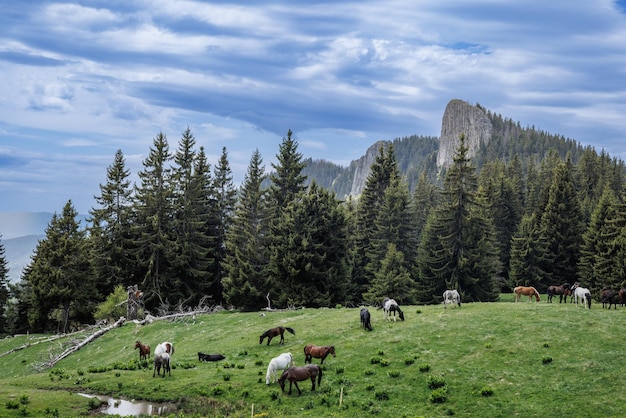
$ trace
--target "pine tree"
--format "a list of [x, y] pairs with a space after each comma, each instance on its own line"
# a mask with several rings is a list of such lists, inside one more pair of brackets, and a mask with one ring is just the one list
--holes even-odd
[[8, 278], [8, 271], [9, 273], [8, 263], [5, 256], [5, 248], [2, 242], [2, 236], [0, 233], [0, 335], [6, 334], [8, 330], [7, 325], [6, 308], [9, 297]]
[[140, 184], [135, 190], [135, 213], [133, 235], [137, 265], [136, 277], [143, 279], [140, 286], [144, 291], [147, 308], [166, 307], [173, 301], [179, 301], [183, 296], [179, 291], [180, 287], [176, 272], [172, 271], [169, 261], [173, 255], [174, 247], [172, 241], [172, 205], [173, 193], [171, 179], [171, 168], [167, 166], [172, 158], [166, 136], [160, 132], [154, 139], [148, 156], [143, 162], [144, 169], [139, 172]]
[[500, 268], [492, 220], [487, 216], [483, 203], [476, 197], [477, 181], [474, 168], [467, 157], [467, 148], [463, 134], [452, 165], [447, 172], [443, 188], [444, 203], [435, 210], [427, 222], [418, 254], [418, 270], [420, 274], [420, 297], [425, 303], [435, 300], [447, 289], [457, 289], [466, 301], [495, 301], [498, 296], [495, 277]]
[[134, 261], [129, 254], [132, 247], [130, 234], [132, 210], [132, 193], [129, 170], [126, 168], [124, 156], [121, 150], [116, 150], [114, 161], [107, 169], [107, 181], [104, 185], [100, 185], [101, 196], [94, 196], [99, 208], [91, 208], [90, 246], [92, 250], [97, 286], [100, 293], [105, 296], [111, 293], [116, 285], [122, 284], [127, 285], [131, 284], [133, 278], [128, 276], [129, 272]]
[[265, 192], [262, 187], [265, 176], [262, 158], [257, 148], [253, 154], [240, 191], [240, 196], [235, 206], [232, 224], [226, 235], [226, 256], [222, 263], [225, 275], [222, 281], [225, 300], [236, 307], [247, 311], [261, 309], [265, 304], [267, 268], [269, 256], [267, 247], [269, 231], [269, 216]]
[[210, 240], [205, 234], [205, 224], [210, 215], [210, 210], [206, 203], [206, 197], [204, 193], [207, 180], [206, 172], [196, 173], [197, 169], [203, 170], [206, 165], [203, 154], [197, 156], [194, 148], [196, 141], [188, 127], [180, 139], [178, 149], [174, 156], [175, 165], [172, 170], [173, 209], [172, 226], [173, 241], [172, 239], [173, 252], [170, 263], [176, 274], [176, 291], [187, 304], [196, 305], [203, 296], [207, 294], [211, 275], [208, 269], [209, 264]]
[[394, 299], [401, 304], [415, 304], [417, 299], [417, 295], [415, 283], [405, 265], [404, 254], [400, 251], [398, 251], [394, 243], [389, 243], [387, 247], [387, 251], [385, 256], [381, 262], [381, 267], [376, 272], [367, 292], [363, 293], [363, 299], [367, 302], [372, 304], [380, 302], [385, 297], [389, 297]]
[[216, 195], [216, 206], [217, 220], [215, 232], [215, 243], [213, 247], [213, 256], [215, 260], [214, 268], [212, 272], [214, 280], [210, 290], [210, 294], [214, 295], [216, 299], [221, 301], [223, 291], [222, 284], [222, 280], [225, 274], [223, 270], [222, 263], [226, 255], [226, 238], [232, 223], [232, 218], [234, 209], [237, 199], [237, 191], [233, 182], [232, 172], [229, 164], [227, 151], [224, 146], [219, 161], [214, 171], [214, 188]]
[[540, 288], [540, 283], [548, 283], [552, 280], [550, 272], [548, 271], [549, 265], [553, 262], [551, 255], [547, 250], [547, 242], [540, 232], [539, 223], [534, 213], [523, 216], [517, 230], [511, 242], [509, 277], [508, 285], [511, 289], [520, 285]]
[[[573, 183], [571, 162], [559, 163], [554, 173], [554, 177], [549, 189], [548, 200], [540, 221], [541, 234], [547, 245], [546, 249], [553, 258], [548, 270], [552, 278], [557, 283], [571, 282], [572, 278], [576, 277], [576, 267], [580, 254], [580, 246], [582, 241], [583, 223], [576, 191]], [[544, 282], [544, 286], [549, 285]]]
[[77, 213], [69, 200], [64, 207], [61, 215], [54, 214], [46, 230], [46, 237], [38, 243], [30, 265], [23, 278], [28, 284], [31, 293], [32, 309], [29, 313], [29, 320], [32, 330], [47, 331], [52, 329], [54, 325], [48, 318], [57, 318], [57, 331], [68, 332], [71, 319], [83, 323], [93, 321], [92, 314], [98, 296], [94, 284], [94, 273], [86, 247], [85, 231], [81, 229], [76, 219]]

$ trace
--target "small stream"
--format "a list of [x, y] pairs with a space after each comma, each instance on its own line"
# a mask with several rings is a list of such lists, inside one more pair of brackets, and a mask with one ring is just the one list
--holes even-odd
[[81, 393], [79, 395], [90, 398], [97, 398], [108, 403], [108, 406], [101, 408], [101, 414], [110, 415], [128, 416], [149, 415], [155, 415], [155, 416], [172, 413], [176, 411], [176, 407], [174, 404], [166, 403], [157, 403], [144, 401], [117, 399], [109, 397], [92, 395]]

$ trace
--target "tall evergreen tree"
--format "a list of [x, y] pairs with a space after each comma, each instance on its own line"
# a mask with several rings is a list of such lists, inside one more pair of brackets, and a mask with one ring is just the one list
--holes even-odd
[[299, 305], [313, 307], [324, 306], [328, 307], [345, 302], [347, 280], [345, 259], [347, 251], [346, 240], [345, 217], [340, 204], [331, 193], [319, 187], [313, 181], [308, 191], [289, 204], [283, 213], [283, 220], [278, 224], [276, 232], [283, 238], [280, 257], [273, 258], [274, 274], [282, 278], [278, 302], [282, 306]]
[[291, 129], [280, 145], [277, 156], [278, 164], [271, 164], [275, 172], [270, 175], [271, 183], [268, 193], [271, 213], [269, 245], [270, 259], [268, 267], [269, 285], [268, 291], [274, 296], [280, 295], [285, 284], [291, 279], [290, 272], [283, 269], [283, 257], [288, 257], [287, 251], [292, 250], [288, 237], [282, 233], [286, 229], [284, 224], [289, 224], [290, 220], [286, 215], [286, 210], [289, 204], [301, 198], [306, 188], [305, 184], [306, 176], [302, 174], [304, 163], [302, 159], [302, 154], [297, 151], [298, 144], [293, 137]]
[[214, 267], [212, 272], [214, 279], [210, 292], [217, 300], [221, 301], [223, 291], [222, 284], [222, 280], [225, 274], [222, 263], [226, 255], [226, 243], [228, 231], [231, 227], [234, 208], [237, 200], [237, 191], [234, 185], [232, 173], [228, 159], [227, 149], [223, 146], [222, 153], [214, 171], [214, 188], [216, 195], [216, 215], [215, 243], [213, 247], [213, 256], [215, 260]]
[[110, 294], [117, 285], [122, 284], [127, 286], [132, 283], [133, 278], [128, 276], [134, 261], [130, 253], [132, 246], [130, 234], [132, 210], [132, 191], [130, 179], [130, 171], [126, 168], [124, 156], [121, 150], [115, 152], [114, 163], [107, 168], [107, 183], [100, 185], [101, 194], [94, 197], [99, 207], [91, 209], [90, 246], [93, 252], [93, 258], [96, 275], [96, 281], [99, 292], [104, 296]]
[[431, 210], [439, 204], [439, 195], [435, 186], [431, 183], [428, 180], [426, 172], [422, 172], [419, 177], [419, 179], [413, 194], [413, 201], [415, 216], [415, 232], [418, 242], [421, 236], [426, 221]]
[[[195, 150], [195, 139], [188, 127], [183, 133], [179, 143], [178, 149], [174, 156], [175, 164], [172, 169], [173, 213], [172, 221], [173, 251], [170, 262], [176, 274], [176, 291], [187, 304], [196, 305], [207, 292], [211, 274], [208, 270], [210, 245], [209, 237], [205, 236], [205, 224], [210, 215], [209, 207], [206, 203], [205, 190], [205, 182], [210, 180], [205, 173], [199, 174], [195, 170], [206, 166], [206, 162], [201, 160], [203, 156], [197, 156]], [[199, 165], [195, 162], [200, 159]]]
[[[572, 166], [569, 160], [563, 163], [559, 163], [554, 173], [554, 177], [549, 189], [548, 200], [541, 217], [540, 226], [541, 233], [547, 244], [547, 250], [553, 258], [553, 262], [549, 265], [549, 273], [557, 283], [570, 282], [576, 275], [576, 267], [580, 254], [580, 247], [582, 239], [583, 223], [572, 175]], [[543, 287], [550, 284], [544, 283]]]
[[257, 149], [253, 154], [240, 191], [240, 195], [235, 207], [231, 228], [227, 231], [226, 248], [226, 256], [222, 263], [225, 275], [222, 281], [225, 299], [228, 303], [244, 310], [254, 310], [259, 309], [265, 305], [267, 267], [269, 260], [268, 246], [269, 232], [269, 216], [265, 190], [261, 187], [266, 175], [261, 155]]
[[45, 238], [38, 243], [30, 265], [23, 278], [31, 291], [32, 309], [29, 313], [29, 324], [34, 331], [47, 331], [52, 330], [56, 321], [58, 331], [67, 332], [70, 328], [70, 321], [75, 320], [81, 323], [91, 322], [96, 299], [93, 270], [86, 247], [85, 231], [80, 229], [79, 221], [76, 220], [77, 213], [69, 200], [64, 207], [61, 215], [54, 214], [46, 230]]
[[492, 220], [487, 216], [483, 203], [476, 197], [477, 185], [475, 170], [467, 156], [467, 148], [463, 134], [459, 142], [459, 146], [453, 160], [453, 165], [449, 167], [444, 182], [444, 203], [434, 211], [433, 216], [428, 220], [422, 236], [422, 241], [418, 254], [418, 264], [420, 276], [420, 298], [427, 303], [437, 299], [447, 289], [457, 289], [467, 301], [495, 301], [499, 293], [496, 287], [495, 277], [500, 268]]
[[365, 301], [373, 304], [378, 303], [385, 297], [393, 298], [401, 304], [415, 304], [417, 300], [417, 295], [415, 282], [411, 277], [410, 270], [406, 268], [403, 252], [397, 250], [396, 245], [390, 242], [387, 247], [387, 251], [385, 256], [381, 262], [381, 267], [375, 272], [374, 277], [367, 291], [362, 295]]
[[377, 232], [376, 219], [380, 212], [385, 200], [385, 192], [391, 183], [393, 178], [399, 178], [399, 172], [392, 144], [388, 144], [385, 151], [385, 145], [379, 146], [379, 152], [370, 168], [370, 172], [367, 178], [365, 186], [359, 200], [355, 219], [354, 244], [353, 254], [354, 258], [354, 265], [352, 271], [352, 283], [351, 288], [352, 302], [360, 302], [361, 295], [366, 292], [369, 284], [373, 278], [374, 269], [369, 269], [372, 244], [372, 240]]
[[6, 309], [8, 301], [9, 296], [8, 279], [8, 274], [9, 270], [8, 265], [5, 254], [5, 249], [4, 245], [2, 241], [2, 236], [0, 233], [0, 335], [3, 335], [7, 333], [7, 324]]
[[549, 266], [553, 261], [551, 255], [547, 250], [547, 242], [540, 232], [539, 223], [536, 219], [536, 215], [532, 213], [523, 216], [513, 237], [511, 243], [509, 277], [508, 285], [512, 288], [519, 285], [528, 286], [533, 286], [540, 289], [540, 283], [550, 283], [552, 279], [549, 270]]
[[136, 276], [142, 278], [141, 287], [145, 295], [146, 306], [151, 309], [163, 306], [167, 307], [170, 303], [179, 301], [183, 295], [177, 290], [181, 288], [177, 280], [177, 274], [171, 270], [170, 260], [173, 254], [172, 233], [172, 203], [173, 195], [171, 179], [171, 169], [168, 165], [172, 158], [166, 136], [161, 132], [153, 139], [153, 146], [143, 163], [143, 169], [138, 174], [141, 184], [135, 188], [135, 214], [133, 235], [136, 247], [137, 272]]

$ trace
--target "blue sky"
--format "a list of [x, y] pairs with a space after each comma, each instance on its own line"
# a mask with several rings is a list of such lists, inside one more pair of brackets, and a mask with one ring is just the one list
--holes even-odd
[[438, 136], [446, 103], [455, 98], [479, 104], [514, 121], [571, 138], [626, 160], [626, 1], [599, 0], [595, 2], [475, 0], [301, 1], [217, 2], [156, 0], [0, 1], [0, 212], [31, 211], [59, 212], [70, 198], [80, 213], [88, 212], [118, 148], [122, 150], [134, 179], [157, 133], [165, 133], [174, 152], [182, 132], [189, 126], [199, 145], [204, 146], [211, 163], [216, 163], [223, 146], [227, 148], [236, 186], [241, 182], [254, 149], [259, 149], [268, 170], [288, 129], [292, 129], [304, 157], [323, 158], [344, 165], [361, 156], [374, 141], [416, 134]]

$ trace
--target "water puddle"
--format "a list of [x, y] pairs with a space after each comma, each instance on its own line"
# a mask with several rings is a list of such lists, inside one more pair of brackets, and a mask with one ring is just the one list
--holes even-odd
[[101, 414], [110, 415], [128, 416], [149, 415], [155, 415], [155, 416], [172, 413], [176, 411], [176, 408], [174, 404], [162, 403], [156, 403], [144, 401], [118, 399], [102, 396], [98, 396], [81, 393], [79, 395], [90, 398], [97, 398], [103, 401], [106, 401], [108, 405], [101, 409]]

